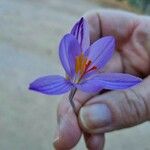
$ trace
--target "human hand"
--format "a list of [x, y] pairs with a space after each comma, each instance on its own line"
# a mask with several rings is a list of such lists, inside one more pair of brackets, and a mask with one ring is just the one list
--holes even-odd
[[89, 24], [90, 30], [91, 42], [94, 42], [102, 36], [111, 35], [115, 36], [117, 43], [117, 49], [113, 57], [110, 61], [105, 68], [105, 71], [114, 72], [120, 72], [127, 73], [138, 76], [144, 79], [142, 83], [132, 88], [126, 90], [116, 91], [109, 91], [102, 94], [89, 94], [78, 91], [75, 95], [74, 100], [78, 114], [78, 118], [74, 113], [68, 99], [68, 95], [66, 95], [60, 103], [58, 109], [58, 127], [56, 137], [54, 141], [54, 145], [56, 149], [63, 150], [68, 150], [72, 148], [77, 144], [81, 137], [82, 131], [84, 131], [85, 141], [88, 148], [92, 150], [103, 149], [104, 143], [104, 133], [107, 132], [136, 125], [146, 121], [150, 120], [150, 87], [149, 89], [150, 81], [150, 27], [150, 17], [143, 16], [139, 16], [134, 14], [121, 11], [109, 10], [99, 10], [101, 11], [96, 11], [86, 14], [86, 18]]

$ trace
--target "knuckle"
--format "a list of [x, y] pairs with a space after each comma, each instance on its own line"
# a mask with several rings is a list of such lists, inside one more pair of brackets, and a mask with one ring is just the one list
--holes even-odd
[[128, 117], [124, 117], [127, 118], [123, 121], [125, 121], [125, 124], [127, 124], [131, 126], [139, 123], [143, 123], [142, 122], [147, 120], [148, 113], [148, 109], [146, 100], [144, 96], [139, 92], [135, 91], [137, 90], [131, 89], [129, 90], [127, 90], [123, 91], [123, 94], [125, 98], [125, 106], [123, 106], [128, 108], [124, 108], [124, 110]]

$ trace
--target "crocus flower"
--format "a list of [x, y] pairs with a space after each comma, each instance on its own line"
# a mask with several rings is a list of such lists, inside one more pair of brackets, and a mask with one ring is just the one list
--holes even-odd
[[118, 73], [105, 73], [101, 71], [102, 69], [107, 63], [111, 58], [114, 52], [115, 46], [115, 40], [113, 36], [106, 36], [101, 38], [92, 44], [90, 46], [90, 39], [88, 25], [85, 19], [81, 18], [74, 26], [70, 33], [65, 35], [62, 39], [60, 43], [59, 50], [59, 55], [61, 63], [66, 73], [66, 78], [59, 75], [52, 75], [41, 77], [36, 80], [30, 84], [30, 89], [36, 91], [49, 95], [62, 94], [71, 90], [75, 88], [82, 91], [90, 93], [94, 93], [99, 91], [102, 89], [108, 89], [112, 90], [121, 89], [125, 89], [135, 85], [142, 81], [140, 78], [128, 74]]

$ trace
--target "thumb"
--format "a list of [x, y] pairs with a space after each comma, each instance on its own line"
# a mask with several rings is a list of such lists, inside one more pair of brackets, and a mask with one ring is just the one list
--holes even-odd
[[140, 84], [132, 88], [126, 90], [118, 91], [107, 92], [107, 93], [97, 96], [96, 96], [88, 101], [80, 110], [79, 120], [82, 127], [86, 132], [93, 133], [102, 133], [110, 131], [133, 126], [149, 120], [150, 120], [150, 87], [149, 89], [150, 81], [150, 76]]

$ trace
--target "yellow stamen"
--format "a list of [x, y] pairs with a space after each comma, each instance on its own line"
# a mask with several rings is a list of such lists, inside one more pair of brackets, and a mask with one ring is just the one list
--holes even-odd
[[80, 56], [77, 56], [76, 59], [75, 65], [75, 69], [76, 73], [78, 73], [80, 69]]
[[82, 53], [79, 57], [79, 71], [81, 71], [81, 67], [83, 58], [83, 54]]
[[88, 58], [83, 57], [81, 66], [81, 70], [80, 73], [82, 74], [85, 70], [87, 59]]
[[75, 62], [75, 72], [81, 76], [81, 77], [86, 73], [96, 69], [98, 68], [95, 66], [91, 67], [93, 68], [88, 69], [92, 62], [90, 61], [92, 60], [88, 60], [84, 55], [85, 54], [80, 54], [82, 55], [77, 56]]
[[84, 54], [82, 54], [78, 56], [77, 55], [76, 60], [75, 65], [76, 63], [75, 68], [76, 73], [78, 73], [82, 74], [84, 72], [87, 59], [87, 58], [84, 57]]

